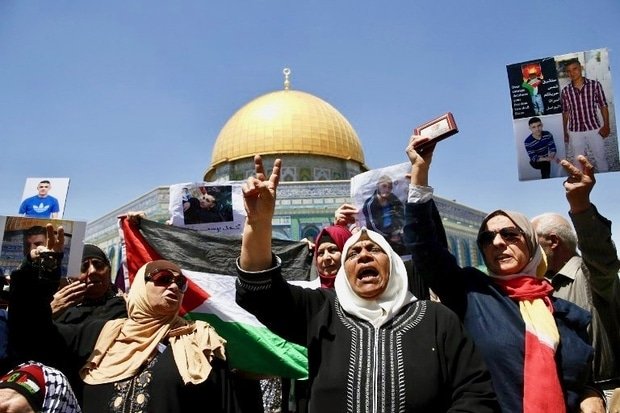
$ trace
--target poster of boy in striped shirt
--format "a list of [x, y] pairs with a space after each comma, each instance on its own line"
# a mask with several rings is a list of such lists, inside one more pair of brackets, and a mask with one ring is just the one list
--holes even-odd
[[[558, 165], [558, 161], [565, 158], [574, 163], [577, 156], [582, 154], [592, 161], [597, 172], [620, 171], [620, 158], [618, 152], [618, 141], [608, 53], [608, 49], [596, 49], [543, 58], [507, 65], [513, 120], [514, 138], [516, 142], [519, 180], [534, 180], [566, 176], [564, 170]], [[527, 79], [536, 77], [537, 99], [536, 105], [528, 86]]]

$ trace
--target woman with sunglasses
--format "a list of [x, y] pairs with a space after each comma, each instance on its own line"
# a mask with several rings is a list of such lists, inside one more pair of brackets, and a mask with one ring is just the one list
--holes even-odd
[[587, 385], [593, 351], [587, 340], [586, 330], [590, 317], [586, 311], [566, 301], [552, 297], [552, 286], [543, 278], [546, 268], [546, 260], [530, 221], [523, 214], [498, 209], [485, 217], [478, 232], [477, 243], [487, 268], [488, 274], [472, 267], [460, 268], [455, 258], [440, 241], [444, 231], [432, 199], [432, 188], [428, 186], [428, 175], [434, 147], [425, 148], [418, 153], [415, 148], [429, 138], [412, 136], [406, 150], [412, 165], [409, 198], [406, 207], [405, 239], [411, 250], [416, 270], [425, 278], [443, 303], [458, 314], [481, 352], [490, 370], [499, 401], [504, 412], [577, 412], [584, 397], [590, 394]]
[[48, 224], [48, 246], [39, 256], [44, 258], [34, 260], [15, 272], [9, 319], [12, 337], [12, 348], [23, 358], [32, 358], [54, 366], [69, 359], [71, 367], [78, 370], [83, 381], [80, 403], [84, 412], [190, 412], [199, 408], [206, 412], [223, 412], [236, 410], [236, 401], [232, 392], [225, 360], [225, 342], [207, 322], [184, 320], [178, 314], [188, 282], [178, 266], [168, 261], [160, 260], [147, 263], [137, 272], [127, 297], [127, 318], [108, 321], [95, 319], [79, 325], [52, 323], [49, 299], [58, 281], [64, 241], [61, 226], [56, 237], [52, 226]]

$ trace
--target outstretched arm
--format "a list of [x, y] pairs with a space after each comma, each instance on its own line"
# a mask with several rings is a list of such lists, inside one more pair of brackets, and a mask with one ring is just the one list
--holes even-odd
[[421, 276], [443, 303], [457, 313], [462, 318], [464, 314], [466, 301], [466, 295], [462, 277], [458, 275], [462, 272], [454, 257], [448, 249], [446, 237], [441, 218], [432, 198], [432, 189], [428, 185], [428, 175], [433, 154], [434, 146], [430, 146], [418, 151], [415, 147], [429, 139], [418, 136], [412, 136], [406, 150], [408, 156], [411, 163], [411, 186], [405, 213], [404, 240], [411, 253], [416, 273]]
[[260, 271], [272, 267], [272, 253], [271, 249], [272, 235], [272, 220], [275, 208], [276, 192], [280, 177], [281, 160], [276, 158], [270, 177], [266, 176], [262, 159], [259, 154], [254, 157], [255, 167], [255, 176], [249, 178], [242, 187], [245, 209], [247, 215], [243, 232], [241, 252], [239, 264], [244, 271]]
[[569, 214], [577, 234], [579, 248], [582, 254], [584, 261], [590, 272], [590, 281], [593, 291], [607, 302], [617, 301], [615, 290], [618, 286], [617, 272], [620, 268], [620, 262], [617, 256], [617, 251], [611, 237], [611, 222], [598, 213], [597, 209], [590, 201], [590, 194], [596, 182], [593, 167], [586, 157], [581, 154], [578, 158], [581, 167], [579, 168], [563, 159], [561, 163], [569, 175], [564, 184], [567, 199], [570, 206]]
[[415, 148], [421, 144], [427, 142], [430, 138], [414, 135], [412, 135], [406, 150], [407, 155], [411, 163], [411, 184], [421, 186], [428, 186], [428, 181], [429, 171], [434, 149], [434, 145], [430, 146], [419, 152]]

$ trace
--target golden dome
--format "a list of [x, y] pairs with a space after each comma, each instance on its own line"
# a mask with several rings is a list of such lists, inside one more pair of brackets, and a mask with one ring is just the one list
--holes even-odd
[[213, 147], [211, 165], [205, 176], [213, 172], [218, 165], [244, 158], [252, 157], [256, 154], [266, 155], [295, 154], [328, 156], [346, 160], [351, 160], [364, 165], [364, 156], [362, 147], [356, 132], [344, 116], [330, 104], [319, 98], [308, 93], [288, 89], [288, 75], [285, 90], [272, 92], [261, 96], [246, 104], [231, 117], [221, 130]]

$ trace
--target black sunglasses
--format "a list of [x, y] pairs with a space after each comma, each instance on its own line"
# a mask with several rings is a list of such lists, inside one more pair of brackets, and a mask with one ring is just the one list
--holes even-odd
[[107, 266], [107, 264], [103, 261], [99, 259], [93, 258], [89, 258], [82, 261], [80, 269], [81, 273], [86, 273], [89, 269], [91, 265], [94, 267], [96, 271], [100, 271], [104, 270]]
[[504, 241], [513, 243], [519, 240], [521, 235], [523, 235], [523, 233], [519, 228], [515, 227], [506, 227], [498, 230], [489, 231], [489, 230], [482, 231], [478, 236], [477, 240], [479, 245], [483, 247], [490, 245], [498, 234], [501, 236]]
[[179, 289], [183, 293], [187, 292], [188, 286], [188, 281], [186, 277], [179, 273], [166, 269], [158, 270], [160, 269], [154, 269], [149, 273], [145, 275], [145, 281], [147, 282], [152, 281], [156, 286], [167, 287], [173, 283], [176, 283]]

